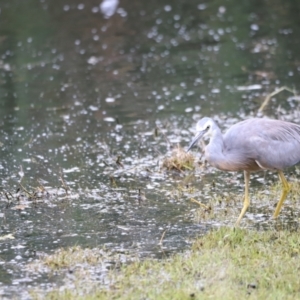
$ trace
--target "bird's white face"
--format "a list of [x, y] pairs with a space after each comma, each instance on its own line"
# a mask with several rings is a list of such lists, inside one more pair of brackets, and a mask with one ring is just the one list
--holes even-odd
[[208, 118], [204, 118], [200, 120], [199, 120], [196, 125], [196, 135], [200, 133], [200, 132], [202, 133], [202, 137], [206, 137], [206, 136], [210, 137], [212, 133], [212, 129], [214, 124], [212, 120]]
[[208, 118], [204, 118], [200, 120], [199, 120], [196, 125], [196, 134], [189, 146], [187, 151], [188, 151], [203, 137], [210, 137], [212, 134], [213, 129], [215, 124], [214, 123], [212, 119]]

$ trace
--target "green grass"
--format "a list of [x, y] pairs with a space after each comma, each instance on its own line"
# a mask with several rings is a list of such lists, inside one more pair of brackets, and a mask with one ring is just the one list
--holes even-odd
[[[299, 232], [275, 231], [260, 232], [252, 230], [225, 228], [225, 227], [210, 232], [196, 240], [190, 250], [163, 260], [148, 259], [124, 265], [119, 269], [112, 270], [107, 274], [108, 284], [102, 285], [89, 279], [78, 270], [72, 288], [55, 289], [46, 295], [46, 299], [175, 299], [268, 299], [300, 299], [300, 236]], [[66, 264], [61, 265], [51, 262], [51, 255], [47, 259], [47, 264], [56, 272]], [[33, 298], [44, 298], [37, 292], [33, 292]], [[57, 260], [57, 256], [53, 255], [52, 259]], [[93, 264], [98, 260], [92, 259]]]

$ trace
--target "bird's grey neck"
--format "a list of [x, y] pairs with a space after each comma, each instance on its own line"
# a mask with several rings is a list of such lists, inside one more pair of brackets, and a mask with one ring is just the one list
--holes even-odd
[[208, 145], [206, 146], [205, 151], [205, 156], [208, 162], [213, 166], [220, 168], [219, 165], [219, 161], [221, 161], [224, 156], [223, 152], [224, 144], [223, 137], [221, 131], [217, 128], [211, 137]]

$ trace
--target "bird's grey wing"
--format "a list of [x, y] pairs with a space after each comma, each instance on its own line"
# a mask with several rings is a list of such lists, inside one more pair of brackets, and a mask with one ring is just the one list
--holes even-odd
[[268, 169], [272, 169], [283, 170], [284, 168], [292, 166], [298, 164], [300, 161], [300, 143], [296, 140], [286, 141], [272, 140], [270, 139], [266, 141], [265, 139], [259, 137], [257, 138], [252, 138], [250, 142], [253, 146], [249, 152], [258, 165], [263, 168]]
[[234, 130], [225, 135], [225, 138], [232, 141], [232, 147], [241, 149], [250, 159], [254, 159], [260, 167], [268, 169], [277, 169], [281, 170], [287, 167], [292, 166], [300, 162], [300, 126], [296, 124], [282, 121], [265, 119], [253, 119], [248, 122], [244, 121], [242, 126], [234, 128]]

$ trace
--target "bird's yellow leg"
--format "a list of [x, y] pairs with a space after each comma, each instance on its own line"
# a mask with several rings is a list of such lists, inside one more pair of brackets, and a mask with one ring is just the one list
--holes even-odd
[[248, 171], [244, 171], [245, 190], [245, 194], [243, 207], [241, 212], [239, 216], [237, 222], [236, 220], [235, 226], [239, 226], [239, 224], [245, 213], [250, 204], [249, 194], [249, 190], [250, 174]]
[[282, 183], [282, 192], [281, 197], [277, 205], [274, 213], [273, 218], [277, 218], [279, 214], [283, 203], [286, 198], [287, 195], [290, 190], [290, 187], [282, 171], [279, 171], [278, 174], [280, 179]]

